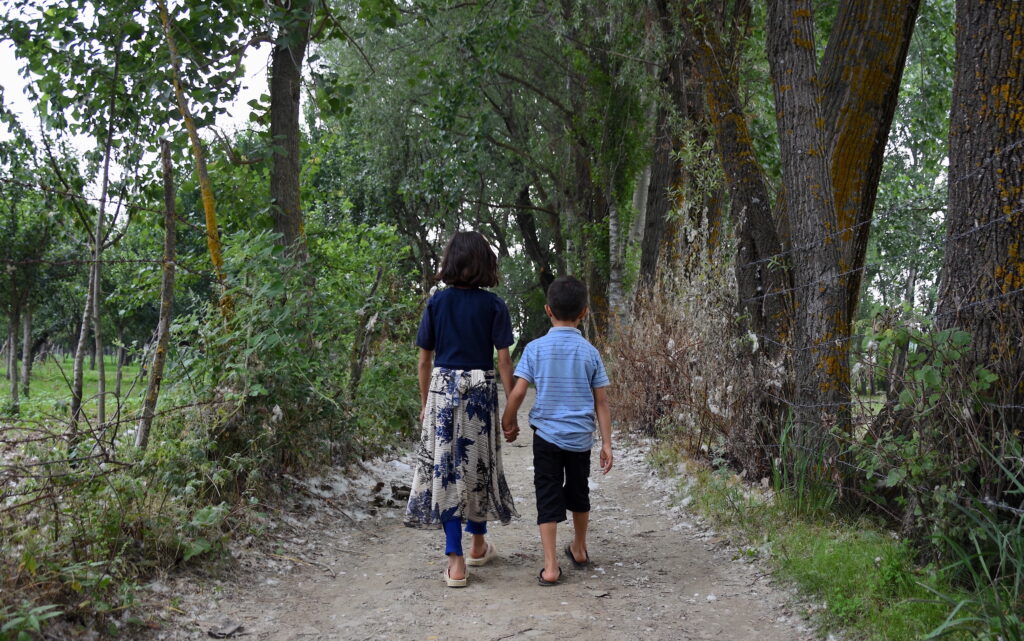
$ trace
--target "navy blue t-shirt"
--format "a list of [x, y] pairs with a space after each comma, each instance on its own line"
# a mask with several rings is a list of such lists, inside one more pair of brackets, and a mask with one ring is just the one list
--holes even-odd
[[510, 316], [505, 302], [494, 293], [478, 288], [467, 289], [449, 287], [435, 293], [428, 301], [421, 320], [416, 340], [417, 347], [435, 352], [434, 366], [452, 369], [474, 369], [489, 370], [494, 369], [494, 350], [509, 347], [513, 342]]

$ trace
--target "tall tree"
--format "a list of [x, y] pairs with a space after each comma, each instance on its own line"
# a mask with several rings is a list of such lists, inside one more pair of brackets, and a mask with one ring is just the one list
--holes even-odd
[[[886, 142], [918, 6], [918, 0], [873, 0], [869, 2], [841, 1], [819, 72], [812, 2], [805, 0], [774, 0], [768, 3], [768, 58], [772, 74], [784, 191], [770, 214], [763, 171], [758, 166], [734, 83], [718, 60], [729, 58], [710, 21], [694, 23], [703, 30], [697, 65], [707, 76], [706, 88], [739, 237], [737, 269], [741, 300], [751, 311], [752, 326], [773, 329], [761, 341], [787, 348], [794, 366], [791, 374], [796, 385], [792, 399], [797, 423], [813, 440], [842, 418], [849, 404], [849, 345], [852, 316], [859, 293], [866, 240]], [[793, 303], [790, 322], [773, 265], [777, 262], [788, 264]]]
[[962, 362], [967, 374], [982, 366], [999, 377], [989, 395], [993, 405], [977, 408], [989, 433], [982, 437], [994, 446], [999, 430], [1019, 428], [1024, 412], [1024, 352], [1020, 340], [1024, 317], [1024, 156], [1024, 46], [1020, 37], [1024, 30], [1024, 14], [1015, 2], [959, 0], [956, 5], [956, 58], [950, 126], [949, 189], [945, 250], [936, 321], [939, 329], [960, 328], [971, 333], [972, 340]]

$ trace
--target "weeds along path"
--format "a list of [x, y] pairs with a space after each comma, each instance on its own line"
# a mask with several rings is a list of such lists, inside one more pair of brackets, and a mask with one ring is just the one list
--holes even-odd
[[[734, 559], [735, 553], [682, 507], [674, 506], [673, 482], [654, 478], [640, 450], [619, 446], [615, 468], [608, 476], [592, 476], [592, 520], [590, 546], [594, 566], [576, 570], [565, 558], [563, 583], [554, 587], [539, 587], [535, 578], [542, 564], [532, 496], [532, 456], [524, 411], [520, 441], [504, 447], [505, 469], [522, 518], [506, 527], [493, 526], [491, 540], [499, 549], [499, 558], [486, 567], [471, 568], [468, 588], [448, 589], [443, 582], [442, 533], [405, 528], [396, 508], [381, 518], [354, 525], [343, 519], [308, 535], [303, 561], [272, 577], [244, 571], [245, 578], [227, 583], [220, 599], [213, 592], [201, 614], [169, 624], [155, 635], [164, 638], [203, 638], [224, 616], [239, 624], [250, 639], [291, 641], [388, 639], [494, 641], [510, 639], [663, 640], [701, 639], [775, 641], [815, 638], [808, 627], [788, 610], [790, 594], [774, 586], [756, 565]], [[559, 526], [559, 548], [571, 538], [571, 524]], [[280, 562], [299, 561], [284, 548], [274, 557]]]

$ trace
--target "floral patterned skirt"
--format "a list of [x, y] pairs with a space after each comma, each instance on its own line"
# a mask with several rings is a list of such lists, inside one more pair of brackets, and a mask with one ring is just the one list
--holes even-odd
[[443, 522], [453, 518], [481, 521], [499, 521], [506, 524], [518, 516], [503, 472], [496, 378], [493, 370], [462, 370], [434, 367], [432, 374], [416, 457], [414, 477], [406, 513], [405, 524], [411, 527], [437, 528]]

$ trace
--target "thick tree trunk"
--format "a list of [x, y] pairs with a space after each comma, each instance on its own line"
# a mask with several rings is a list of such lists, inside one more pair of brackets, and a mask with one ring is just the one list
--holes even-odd
[[281, 235], [283, 243], [295, 257], [305, 261], [307, 255], [300, 195], [300, 148], [301, 142], [300, 119], [300, 101], [303, 63], [308, 43], [313, 7], [313, 0], [295, 0], [279, 27], [277, 38], [272, 54], [270, 80], [270, 138], [274, 149], [270, 180], [270, 195], [272, 204], [273, 230]]
[[831, 450], [829, 428], [848, 425], [850, 383], [848, 330], [844, 329], [846, 298], [840, 286], [839, 253], [836, 241], [837, 226], [828, 152], [823, 130], [822, 90], [816, 73], [815, 38], [811, 0], [769, 0], [767, 29], [769, 62], [773, 81], [786, 204], [789, 214], [792, 242], [799, 250], [792, 255], [795, 306], [797, 310], [793, 348], [796, 382], [793, 409], [792, 456], [817, 457]]
[[[653, 160], [651, 164], [642, 241], [639, 277], [643, 288], [652, 285], [656, 280], [663, 239], [665, 235], [667, 220], [673, 201], [671, 193], [672, 186], [678, 182], [679, 167], [673, 156], [676, 143], [671, 127], [671, 119], [672, 109], [665, 105], [659, 105], [656, 116]], [[670, 64], [672, 76], [662, 82], [669, 86], [669, 92], [677, 82], [674, 78], [679, 72], [678, 65]]]
[[709, 119], [714, 130], [717, 148], [727, 188], [737, 241], [736, 274], [739, 311], [746, 320], [749, 331], [755, 335], [761, 351], [774, 360], [788, 341], [790, 323], [789, 278], [786, 272], [787, 261], [774, 219], [770, 194], [764, 172], [757, 159], [747, 121], [738, 92], [738, 80], [734, 71], [720, 64], [724, 54], [716, 32], [708, 31], [696, 53], [696, 66], [703, 79]]
[[147, 447], [152, 423], [154, 417], [164, 370], [169, 342], [170, 325], [173, 307], [176, 251], [176, 226], [175, 191], [170, 146], [166, 140], [161, 140], [163, 184], [164, 188], [164, 224], [165, 236], [164, 240], [160, 305], [156, 345], [140, 418], [137, 426], [135, 446], [144, 451]]
[[22, 389], [22, 393], [27, 399], [30, 395], [30, 384], [33, 359], [32, 325], [33, 313], [32, 306], [26, 305], [22, 311], [22, 369], [21, 373]]
[[936, 319], [938, 328], [960, 328], [972, 334], [972, 342], [959, 364], [968, 376], [981, 366], [1000, 376], [988, 393], [994, 404], [980, 408], [990, 437], [1004, 429], [1017, 429], [1024, 421], [1024, 353], [1021, 346], [1021, 329], [1024, 318], [1024, 221], [1022, 206], [1024, 194], [1024, 147], [1020, 144], [1024, 134], [1024, 64], [1020, 42], [1024, 27], [1024, 13], [1016, 2], [959, 0], [956, 9], [956, 62], [950, 124], [949, 201], [946, 219], [947, 233]]
[[847, 298], [845, 309], [846, 323], [852, 323], [859, 300], [870, 227], [889, 132], [897, 101], [907, 54], [921, 0], [849, 0], [841, 3], [829, 37], [821, 72], [824, 100], [825, 146], [831, 151], [830, 163], [838, 230], [841, 235], [840, 269]]

